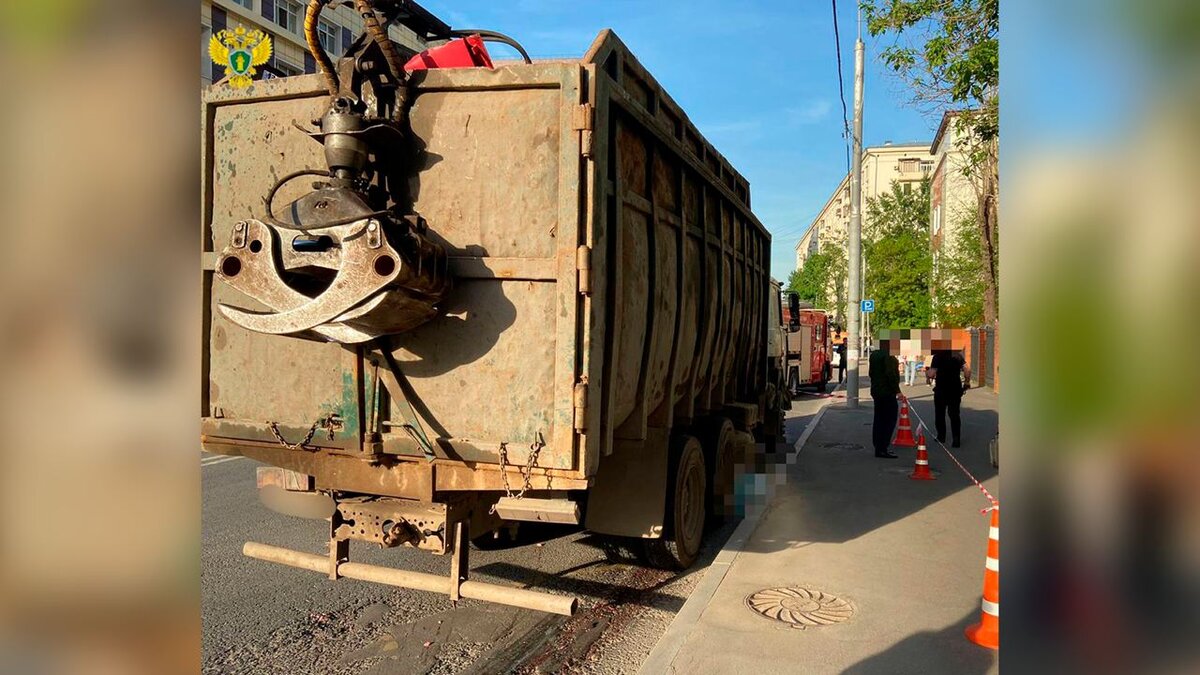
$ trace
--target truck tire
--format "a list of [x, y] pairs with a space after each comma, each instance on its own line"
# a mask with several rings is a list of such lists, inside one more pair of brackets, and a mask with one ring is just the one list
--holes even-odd
[[734, 468], [736, 461], [732, 422], [726, 417], [715, 417], [708, 420], [701, 433], [701, 444], [704, 452], [706, 472], [709, 478], [708, 489], [708, 512], [709, 520], [714, 523], [722, 523], [727, 515], [727, 501], [732, 499], [734, 487]]
[[672, 469], [669, 475], [664, 533], [661, 538], [644, 540], [644, 551], [647, 562], [652, 566], [662, 569], [683, 570], [693, 564], [699, 552], [704, 531], [707, 489], [705, 464], [700, 442], [693, 436], [683, 436], [673, 443], [679, 448], [672, 454]]

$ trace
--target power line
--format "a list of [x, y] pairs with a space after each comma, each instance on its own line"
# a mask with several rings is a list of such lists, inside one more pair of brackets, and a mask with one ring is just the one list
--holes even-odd
[[839, 90], [841, 105], [843, 113], [844, 139], [847, 139], [846, 151], [847, 173], [850, 171], [850, 150], [848, 140], [850, 136], [850, 127], [848, 119], [848, 113], [844, 87], [843, 70], [838, 22], [837, 0], [832, 0], [833, 27], [835, 38], [835, 47]]

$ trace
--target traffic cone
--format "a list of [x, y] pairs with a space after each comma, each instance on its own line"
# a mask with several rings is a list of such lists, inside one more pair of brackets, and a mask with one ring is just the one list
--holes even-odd
[[999, 649], [999, 643], [999, 508], [995, 507], [992, 512], [987, 551], [985, 562], [984, 585], [982, 598], [981, 621], [966, 628], [965, 634], [968, 639], [981, 646], [991, 649]]
[[913, 434], [909, 415], [908, 398], [901, 396], [901, 406], [897, 433], [893, 444], [897, 447], [915, 447], [916, 443]]
[[936, 480], [935, 476], [930, 472], [924, 434], [921, 433], [918, 440], [914, 471], [910, 474], [910, 478], [916, 480]]

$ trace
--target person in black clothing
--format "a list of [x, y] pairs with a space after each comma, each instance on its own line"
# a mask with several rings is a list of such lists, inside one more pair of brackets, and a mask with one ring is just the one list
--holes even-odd
[[845, 378], [846, 365], [848, 342], [848, 338], [843, 338], [843, 341], [835, 348], [837, 356], [838, 378], [838, 382], [842, 383]]
[[926, 374], [927, 382], [932, 382], [934, 386], [935, 424], [938, 442], [945, 442], [946, 428], [945, 416], [949, 412], [952, 440], [952, 447], [960, 447], [961, 439], [961, 419], [960, 412], [962, 395], [969, 387], [971, 372], [963, 357], [958, 351], [942, 350], [935, 353]]
[[890, 355], [888, 341], [883, 340], [879, 349], [871, 353], [869, 360], [870, 391], [874, 402], [874, 417], [872, 433], [875, 456], [881, 458], [897, 458], [896, 454], [891, 452], [889, 448], [898, 417], [898, 404], [897, 397], [900, 393], [899, 364], [895, 356]]

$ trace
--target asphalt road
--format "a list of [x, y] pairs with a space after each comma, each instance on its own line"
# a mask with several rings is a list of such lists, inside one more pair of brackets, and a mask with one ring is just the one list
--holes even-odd
[[[708, 533], [700, 561], [684, 574], [641, 567], [630, 551], [612, 551], [605, 540], [574, 528], [544, 527], [522, 534], [523, 544], [503, 551], [471, 551], [472, 579], [574, 594], [580, 599], [580, 610], [571, 618], [468, 600], [453, 607], [446, 596], [344, 579], [334, 582], [319, 574], [242, 557], [241, 544], [249, 540], [320, 554], [327, 554], [325, 523], [275, 514], [258, 501], [252, 460], [206, 456], [201, 458], [203, 483], [201, 571], [204, 673], [318, 673], [393, 674], [576, 673], [635, 673], [736, 525], [730, 521]], [[361, 543], [351, 544], [351, 560], [446, 575], [450, 560], [408, 548], [380, 550]], [[806, 395], [796, 402], [788, 423], [789, 438], [794, 440], [822, 400]]]

